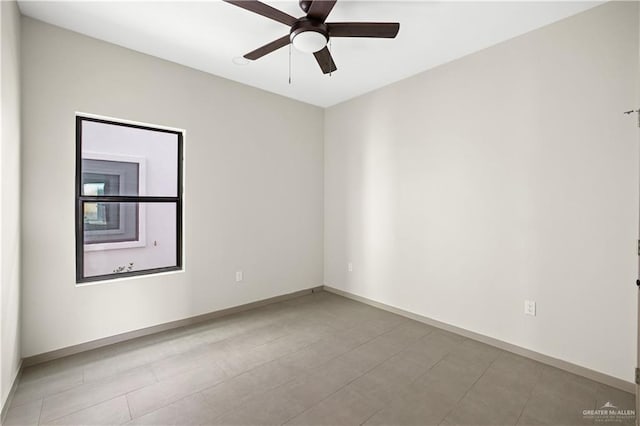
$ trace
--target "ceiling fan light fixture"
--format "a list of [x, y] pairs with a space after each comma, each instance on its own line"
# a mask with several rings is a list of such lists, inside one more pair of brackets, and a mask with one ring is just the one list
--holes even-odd
[[314, 53], [320, 51], [327, 45], [328, 40], [324, 33], [312, 30], [308, 30], [291, 34], [291, 40], [294, 47], [301, 52], [310, 53]]

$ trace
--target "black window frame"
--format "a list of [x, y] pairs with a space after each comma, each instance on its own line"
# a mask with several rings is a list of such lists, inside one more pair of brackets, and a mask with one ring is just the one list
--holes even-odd
[[[183, 234], [183, 131], [173, 130], [106, 119], [97, 118], [78, 114], [76, 118], [76, 170], [75, 174], [76, 180], [75, 184], [76, 260], [76, 284], [110, 280], [118, 278], [148, 275], [166, 272], [183, 270], [183, 264], [182, 244]], [[94, 122], [173, 134], [177, 135], [177, 196], [96, 196], [82, 195], [82, 125], [84, 121]], [[87, 277], [84, 276], [84, 223], [83, 216], [84, 206], [86, 202], [93, 203], [105, 202], [152, 203], [174, 203], [176, 207], [176, 265], [137, 271], [127, 271]]]

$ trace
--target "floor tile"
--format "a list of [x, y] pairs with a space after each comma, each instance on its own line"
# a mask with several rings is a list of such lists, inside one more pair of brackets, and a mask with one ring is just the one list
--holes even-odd
[[429, 353], [447, 355], [456, 349], [459, 345], [463, 343], [466, 339], [448, 332], [441, 330], [436, 330], [421, 338], [418, 342], [414, 342], [409, 346], [419, 348], [425, 351], [429, 351]]
[[481, 426], [479, 425], [495, 426], [499, 425], [503, 426], [516, 424], [519, 418], [520, 413], [511, 411], [502, 407], [493, 408], [487, 406], [480, 401], [473, 398], [466, 398], [459, 403], [445, 419], [444, 424], [452, 426]]
[[127, 401], [125, 396], [121, 396], [90, 407], [71, 414], [53, 421], [41, 423], [41, 425], [67, 425], [71, 426], [82, 425], [119, 425], [129, 421], [130, 417]]
[[238, 407], [257, 394], [261, 394], [278, 385], [271, 386], [265, 383], [257, 383], [247, 373], [239, 376], [232, 378], [200, 392], [204, 400], [217, 412], [221, 414]]
[[222, 369], [213, 362], [211, 365], [191, 370], [183, 374], [173, 376], [165, 380], [157, 382], [133, 391], [127, 394], [127, 398], [131, 412], [132, 417], [136, 418], [197, 392], [212, 386], [222, 381], [229, 376]]
[[513, 353], [501, 351], [500, 355], [496, 358], [491, 367], [496, 370], [504, 371], [519, 375], [526, 375], [531, 377], [539, 375], [543, 367], [540, 363]]
[[207, 403], [220, 412], [228, 411], [238, 406], [243, 404], [252, 397], [266, 392], [288, 382], [292, 381], [302, 374], [302, 370], [290, 366], [277, 361], [274, 361], [261, 365], [245, 373], [235, 377], [230, 378], [221, 383], [203, 390], [201, 393], [204, 399]]
[[48, 422], [108, 400], [146, 386], [156, 382], [152, 372], [147, 367], [143, 367], [127, 372], [112, 376], [108, 379], [87, 383], [67, 391], [50, 396], [44, 399], [41, 418], [41, 422]]
[[527, 399], [514, 395], [505, 394], [501, 392], [495, 393], [491, 393], [491, 388], [487, 388], [483, 391], [478, 391], [470, 390], [458, 403], [445, 419], [446, 423], [450, 425], [516, 425]]
[[425, 426], [438, 425], [454, 407], [456, 403], [455, 400], [441, 393], [429, 391], [415, 393], [406, 393], [398, 397], [389, 405], [377, 412], [365, 422], [365, 425], [374, 425]]
[[391, 336], [397, 336], [404, 339], [412, 340], [416, 340], [424, 337], [434, 331], [434, 328], [428, 325], [412, 320], [407, 320], [399, 323], [397, 327], [391, 329], [385, 334]]
[[[630, 426], [635, 425], [635, 395], [600, 383], [596, 392], [596, 409], [620, 411], [620, 414], [601, 416], [594, 417], [594, 423], [598, 424], [607, 425]], [[612, 406], [616, 408], [607, 408]]]
[[255, 328], [226, 340], [227, 345], [232, 346], [237, 350], [245, 350], [262, 345], [286, 336], [293, 332], [284, 325], [279, 324], [269, 324]]
[[284, 423], [302, 412], [307, 408], [297, 400], [290, 400], [287, 395], [280, 392], [269, 392], [253, 397], [243, 403], [241, 407], [236, 408], [216, 419], [211, 423], [222, 425], [279, 425]]
[[533, 390], [537, 383], [535, 378], [532, 380], [527, 376], [514, 375], [508, 372], [488, 368], [484, 373], [472, 387], [469, 392], [476, 394], [484, 402], [492, 406], [499, 405], [514, 405], [516, 410], [520, 412], [522, 408], [531, 395]]
[[399, 354], [378, 365], [371, 370], [356, 379], [350, 384], [350, 388], [367, 398], [373, 405], [380, 406], [390, 403], [397, 396], [398, 390], [408, 385], [425, 373], [429, 369], [424, 365], [416, 364], [403, 358]]
[[32, 382], [44, 380], [55, 375], [66, 374], [75, 371], [82, 374], [83, 370], [83, 364], [77, 364], [66, 360], [71, 357], [65, 357], [65, 358], [25, 367], [23, 367], [23, 371], [21, 375], [20, 384], [23, 385], [28, 384]]
[[229, 353], [229, 346], [221, 342], [201, 345], [187, 352], [175, 354], [157, 361], [150, 363], [149, 366], [158, 380], [164, 380], [177, 375], [186, 373], [191, 370], [209, 365]]
[[222, 416], [215, 422], [219, 424], [280, 424], [290, 420], [336, 392], [360, 374], [351, 368], [349, 364], [336, 360], [327, 364], [325, 368], [312, 373], [303, 375], [266, 392], [252, 396], [243, 402], [241, 406]]
[[456, 360], [458, 363], [473, 364], [483, 369], [490, 367], [500, 355], [500, 350], [491, 346], [482, 343], [467, 339], [462, 342], [451, 349], [451, 351], [446, 355], [445, 359]]
[[317, 325], [303, 327], [295, 332], [270, 341], [255, 348], [256, 353], [260, 353], [266, 359], [271, 360], [293, 353], [325, 338], [332, 336], [336, 331], [327, 325]]
[[608, 402], [622, 409], [635, 409], [635, 395], [624, 391], [607, 386], [603, 384], [599, 384], [596, 393], [596, 397], [597, 401], [596, 405], [598, 409]]
[[354, 369], [363, 374], [373, 368], [400, 352], [408, 345], [408, 341], [399, 342], [397, 337], [387, 336], [383, 334], [357, 347], [351, 351], [337, 358], [352, 365]]
[[18, 406], [14, 406], [9, 409], [3, 426], [25, 426], [38, 425], [41, 414], [42, 400], [38, 400], [27, 403]]
[[593, 424], [593, 420], [584, 415], [584, 410], [590, 410], [595, 409], [596, 405], [595, 395], [592, 399], [581, 396], [582, 401], [580, 401], [572, 395], [563, 396], [553, 392], [535, 392], [528, 401], [523, 411], [519, 424], [538, 424], [561, 425], [578, 425]]
[[197, 393], [189, 396], [159, 409], [132, 420], [126, 425], [143, 425], [156, 426], [161, 425], [170, 426], [195, 425], [210, 425], [221, 413], [210, 406], [204, 399], [201, 394]]
[[84, 369], [84, 381], [87, 382], [104, 379], [117, 374], [131, 370], [135, 368], [144, 366], [159, 359], [166, 357], [166, 355], [159, 351], [153, 346], [138, 348], [126, 351], [120, 350], [115, 351], [106, 357], [86, 365]]
[[450, 351], [450, 349], [430, 344], [422, 339], [412, 343], [401, 351], [395, 357], [403, 359], [412, 364], [418, 365], [423, 369], [428, 369], [432, 367], [445, 357]]
[[281, 362], [296, 368], [314, 368], [336, 357], [344, 354], [358, 345], [356, 344], [350, 344], [335, 336], [331, 336], [314, 343], [295, 352], [286, 355], [280, 358]]
[[252, 349], [241, 351], [235, 351], [232, 346], [225, 354], [225, 356], [217, 360], [216, 362], [226, 373], [230, 377], [238, 375], [250, 370], [261, 364], [268, 362], [277, 358], [278, 357], [261, 347], [257, 347]]
[[536, 386], [534, 390], [534, 394], [538, 394], [542, 393], [555, 395], [559, 397], [573, 400], [584, 405], [593, 403], [595, 405], [596, 394], [598, 389], [598, 383], [576, 375], [548, 366], [541, 366], [539, 378]]
[[344, 388], [335, 393], [289, 421], [286, 425], [330, 425], [334, 426], [349, 425], [360, 425], [374, 414], [381, 408], [373, 404], [358, 393], [352, 390]]
[[463, 397], [465, 393], [469, 390], [482, 375], [484, 371], [475, 365], [457, 363], [455, 360], [451, 360], [443, 359], [434, 366], [410, 385], [417, 392], [421, 392], [425, 391], [442, 394], [446, 397], [457, 401]]
[[350, 360], [341, 357], [337, 357], [328, 362], [317, 369], [311, 370], [311, 374], [310, 377], [314, 377], [318, 376], [342, 386], [352, 382], [366, 372], [360, 368]]
[[47, 396], [70, 389], [83, 383], [83, 374], [81, 370], [76, 369], [71, 371], [66, 371], [26, 382], [22, 381], [20, 382], [12, 401], [12, 406], [17, 406], [26, 403], [41, 399]]

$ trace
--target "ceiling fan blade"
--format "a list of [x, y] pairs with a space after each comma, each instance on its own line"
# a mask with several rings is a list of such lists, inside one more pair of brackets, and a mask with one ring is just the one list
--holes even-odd
[[314, 53], [314, 55], [318, 63], [324, 74], [328, 74], [337, 70], [337, 68], [329, 51], [326, 46], [321, 50]]
[[308, 10], [307, 14], [307, 18], [318, 20], [324, 22], [335, 5], [337, 0], [313, 0]]
[[278, 49], [290, 44], [290, 35], [286, 35], [265, 45], [255, 50], [244, 55], [244, 58], [251, 60], [256, 60]]
[[259, 1], [253, 0], [223, 0], [226, 2], [258, 14], [289, 26], [296, 22], [296, 18]]
[[343, 22], [339, 23], [327, 23], [329, 33], [330, 37], [361, 37], [384, 38], [395, 38], [399, 30], [400, 24], [398, 23], [385, 23], [363, 22]]

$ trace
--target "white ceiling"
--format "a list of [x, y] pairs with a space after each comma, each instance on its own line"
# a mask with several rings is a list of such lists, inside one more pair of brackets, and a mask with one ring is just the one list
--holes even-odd
[[[381, 21], [400, 22], [400, 30], [396, 39], [333, 38], [331, 48], [338, 69], [332, 76], [322, 74], [312, 54], [305, 54], [292, 49], [292, 84], [288, 83], [289, 51], [286, 47], [246, 65], [236, 65], [232, 60], [289, 32], [287, 26], [221, 1], [37, 1], [21, 0], [19, 4], [22, 14], [65, 28], [135, 50], [318, 106], [327, 107], [575, 14], [595, 6], [602, 2], [552, 1], [537, 2], [377, 1], [339, 0], [326, 22], [353, 21]], [[265, 1], [271, 5], [297, 17], [304, 15], [296, 1]]]

